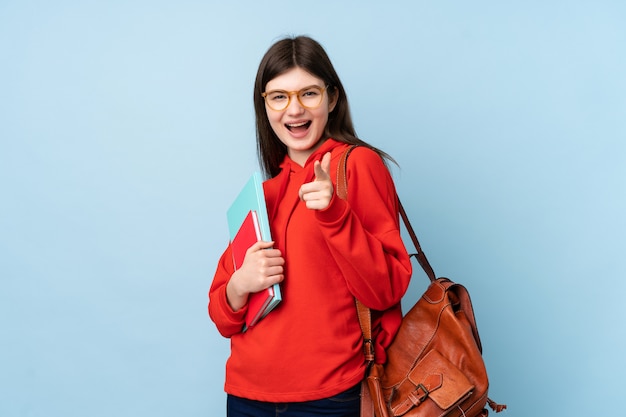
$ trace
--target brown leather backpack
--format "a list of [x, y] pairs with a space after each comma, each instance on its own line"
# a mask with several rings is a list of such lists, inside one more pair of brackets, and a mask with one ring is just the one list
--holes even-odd
[[[443, 417], [484, 417], [488, 415], [486, 403], [496, 412], [502, 411], [507, 406], [498, 404], [488, 398], [488, 377], [482, 354], [482, 347], [469, 294], [465, 287], [446, 278], [437, 278], [421, 247], [404, 209], [399, 201], [400, 213], [417, 252], [413, 254], [432, 282], [423, 295], [403, 318], [400, 328], [392, 343], [386, 350], [387, 360], [385, 364], [375, 364], [372, 346], [371, 311], [357, 300], [357, 309], [364, 336], [364, 349], [369, 371], [364, 384], [361, 416], [371, 416], [373, 410], [377, 417]], [[337, 173], [337, 193], [343, 200], [347, 198], [346, 162], [352, 147], [342, 154]]]
[[507, 407], [496, 404], [488, 398], [488, 376], [482, 356], [482, 349], [468, 292], [462, 285], [456, 284], [446, 278], [439, 278], [432, 283], [415, 305], [404, 317], [400, 328], [393, 342], [387, 350], [387, 361], [384, 365], [373, 364], [366, 379], [373, 402], [375, 413], [377, 417], [400, 416], [414, 417], [439, 416], [461, 417], [487, 416], [486, 402], [497, 412]]

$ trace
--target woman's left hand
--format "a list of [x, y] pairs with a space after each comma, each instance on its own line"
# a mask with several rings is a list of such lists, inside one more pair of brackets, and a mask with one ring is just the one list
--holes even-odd
[[299, 191], [300, 199], [306, 203], [308, 209], [322, 210], [329, 206], [334, 190], [329, 172], [330, 168], [331, 153], [327, 152], [323, 157], [321, 161], [315, 161], [314, 163], [315, 179], [311, 182], [302, 185]]

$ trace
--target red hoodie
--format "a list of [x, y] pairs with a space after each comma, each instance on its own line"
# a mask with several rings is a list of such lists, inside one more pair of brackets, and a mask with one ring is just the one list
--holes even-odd
[[357, 317], [354, 297], [373, 310], [387, 310], [383, 315], [376, 314], [374, 319], [379, 328], [376, 347], [377, 361], [384, 361], [384, 347], [390, 343], [400, 323], [401, 317], [399, 303], [408, 286], [411, 274], [411, 264], [400, 235], [397, 200], [392, 179], [380, 156], [366, 147], [358, 147], [350, 155], [347, 172], [348, 202], [342, 200], [335, 195], [326, 209], [320, 211], [308, 209], [298, 196], [300, 186], [314, 179], [313, 161], [321, 159], [326, 152], [332, 152], [330, 172], [334, 178], [340, 156], [348, 146], [329, 138], [301, 167], [287, 156], [281, 165], [282, 171], [264, 184], [272, 235], [285, 260], [285, 278], [281, 285], [283, 300], [276, 309], [250, 329], [242, 333], [246, 307], [236, 312], [230, 308], [226, 296], [226, 285], [233, 272], [232, 257], [229, 246], [220, 259], [209, 294], [209, 314], [223, 336], [231, 338], [231, 355], [227, 362], [225, 389], [227, 393], [245, 398], [270, 402], [293, 402], [314, 400], [329, 397], [356, 385], [364, 376], [364, 363], [361, 332]]

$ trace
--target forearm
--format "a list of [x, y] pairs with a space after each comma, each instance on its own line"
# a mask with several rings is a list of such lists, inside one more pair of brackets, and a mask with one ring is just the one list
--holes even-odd
[[352, 154], [347, 172], [347, 201], [335, 197], [330, 203], [327, 209], [317, 213], [317, 218], [324, 236], [336, 262], [342, 271], [351, 292], [365, 304], [374, 309], [386, 309], [399, 301], [408, 286], [412, 269], [411, 264], [399, 231], [398, 206], [395, 188], [389, 172], [378, 155], [369, 149], [357, 148]]
[[410, 260], [400, 236], [399, 230], [394, 228], [385, 232], [371, 232], [363, 224], [359, 218], [345, 202], [341, 201], [337, 203], [344, 206], [341, 215], [333, 222], [321, 222], [322, 229], [334, 259], [342, 271], [349, 289], [358, 299], [369, 307], [378, 310], [384, 310], [399, 302], [408, 285], [412, 270]]
[[245, 302], [240, 308], [234, 308], [229, 299], [228, 292], [229, 285], [233, 272], [231, 249], [227, 249], [222, 256], [219, 261], [209, 293], [208, 313], [220, 333], [225, 337], [229, 337], [240, 332], [243, 328], [245, 313]]

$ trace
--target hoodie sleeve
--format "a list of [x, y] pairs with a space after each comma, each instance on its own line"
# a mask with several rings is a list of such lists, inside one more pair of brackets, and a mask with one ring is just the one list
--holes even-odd
[[[411, 262], [400, 234], [397, 196], [391, 175], [379, 155], [370, 149], [358, 146], [350, 155], [347, 169], [348, 201], [341, 200], [336, 194], [327, 208], [316, 213], [324, 237], [335, 260], [343, 273], [349, 289], [355, 297], [368, 307], [375, 310], [385, 310], [399, 303], [408, 286], [412, 270]], [[334, 169], [338, 169], [335, 162]]]
[[211, 318], [220, 333], [225, 337], [229, 337], [241, 332], [245, 321], [245, 316], [247, 308], [247, 304], [241, 309], [235, 312], [230, 306], [227, 299], [226, 292], [226, 287], [234, 270], [230, 245], [222, 255], [218, 263], [217, 269], [209, 292], [209, 298], [208, 311]]

